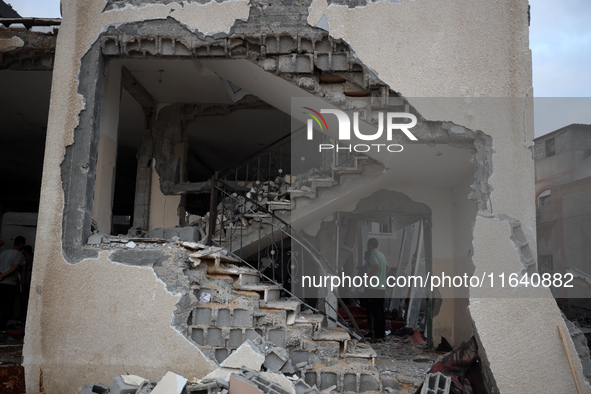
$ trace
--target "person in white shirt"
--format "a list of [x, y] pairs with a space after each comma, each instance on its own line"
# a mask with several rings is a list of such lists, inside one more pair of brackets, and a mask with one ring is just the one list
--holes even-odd
[[26, 243], [25, 237], [19, 236], [14, 239], [14, 245], [12, 249], [5, 250], [0, 253], [0, 331], [5, 330], [9, 319], [12, 315], [14, 311], [14, 303], [18, 285], [18, 272], [20, 268], [24, 266], [25, 260], [22, 251]]

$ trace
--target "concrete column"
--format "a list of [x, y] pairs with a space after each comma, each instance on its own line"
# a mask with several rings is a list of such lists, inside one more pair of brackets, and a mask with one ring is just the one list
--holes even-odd
[[[179, 158], [179, 173], [180, 182], [184, 182], [188, 181], [188, 171], [187, 164], [189, 144], [184, 129], [182, 132], [183, 136], [183, 140], [175, 146], [175, 153]], [[179, 207], [177, 212], [179, 217], [179, 225], [184, 226], [188, 225], [186, 218], [187, 218], [186, 209], [186, 195], [182, 195], [179, 203]]]
[[98, 151], [94, 196], [93, 217], [97, 224], [100, 232], [107, 233], [111, 233], [112, 213], [116, 167], [117, 151], [117, 132], [119, 117], [119, 109], [121, 89], [121, 70], [120, 65], [116, 62], [111, 62], [108, 67], [107, 73], [104, 86], [102, 110], [100, 116], [100, 121]]
[[146, 130], [139, 149], [137, 156], [138, 161], [135, 194], [134, 208], [133, 227], [143, 230], [148, 230], [149, 226], [150, 208], [150, 201], [152, 182], [152, 151], [153, 147], [151, 130]]
[[149, 215], [149, 230], [157, 228], [175, 227], [179, 225], [179, 219], [178, 210], [181, 200], [181, 195], [164, 195], [161, 190], [160, 185], [160, 178], [155, 168], [157, 164], [155, 159], [151, 169], [152, 180], [151, 181], [150, 204]]

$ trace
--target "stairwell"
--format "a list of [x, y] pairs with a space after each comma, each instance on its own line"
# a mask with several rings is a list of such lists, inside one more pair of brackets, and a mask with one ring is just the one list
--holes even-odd
[[[330, 153], [331, 158], [322, 157], [323, 166], [303, 172], [285, 164], [284, 149], [290, 149], [294, 134], [288, 139], [280, 141], [247, 161], [228, 170], [212, 180], [212, 208], [201, 224], [211, 246], [193, 254], [195, 278], [200, 278], [193, 285], [196, 297], [202, 301], [191, 313], [188, 335], [212, 359], [221, 365], [247, 341], [267, 342], [287, 352], [278, 351], [273, 353], [274, 360], [267, 362], [270, 357], [267, 353], [263, 369], [299, 377], [306, 386], [329, 392], [381, 392], [380, 374], [373, 364], [377, 354], [369, 345], [352, 338], [348, 330], [340, 327], [327, 327], [326, 317], [285, 290], [283, 281], [273, 276], [273, 281], [262, 281], [262, 272], [244, 264], [250, 256], [260, 269], [265, 248], [274, 253], [283, 249], [283, 241], [302, 243], [293, 225], [305, 226], [311, 218], [319, 219], [356, 199], [357, 194], [362, 193], [367, 181], [383, 173], [384, 167], [380, 160], [366, 155]], [[344, 109], [358, 108], [362, 101], [349, 100], [349, 97], [371, 97], [363, 106], [363, 121], [376, 124], [375, 113], [381, 110], [409, 110], [400, 97], [376, 82], [361, 70], [353, 69], [334, 78], [316, 77], [313, 88], [323, 91], [327, 101]], [[330, 268], [314, 251], [307, 250], [325, 273]], [[277, 255], [270, 256], [274, 267]]]

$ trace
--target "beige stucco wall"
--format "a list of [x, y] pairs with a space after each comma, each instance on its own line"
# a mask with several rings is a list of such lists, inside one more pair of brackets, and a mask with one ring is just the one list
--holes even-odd
[[[74, 393], [81, 384], [96, 380], [107, 382], [113, 376], [127, 371], [158, 380], [170, 365], [181, 366], [174, 370], [188, 377], [201, 376], [212, 368], [199, 351], [170, 326], [175, 299], [150, 269], [126, 266], [111, 262], [106, 255], [74, 265], [65, 262], [61, 248], [63, 196], [60, 169], [66, 146], [72, 143], [73, 132], [84, 104], [77, 91], [81, 57], [105, 27], [119, 23], [171, 17], [203, 33], [227, 32], [237, 19], [247, 19], [249, 8], [247, 0], [217, 2], [149, 5], [101, 13], [105, 2], [93, 0], [62, 0], [63, 22], [59, 33], [54, 70], [36, 248], [36, 258], [24, 353], [29, 392], [36, 390], [39, 368], [43, 368], [48, 392]], [[531, 249], [535, 251], [535, 215], [533, 201], [533, 162], [529, 150], [533, 134], [530, 101], [502, 102], [491, 110], [484, 101], [463, 99], [467, 97], [531, 97], [531, 57], [528, 47], [527, 0], [478, 1], [422, 0], [396, 2], [380, 1], [352, 9], [315, 0], [311, 7], [310, 23], [315, 24], [325, 15], [332, 36], [342, 38], [351, 45], [361, 60], [394, 89], [407, 97], [461, 97], [436, 103], [410, 99], [421, 113], [430, 120], [448, 120], [486, 133], [494, 141], [489, 211], [480, 212], [472, 234], [473, 258], [477, 273], [499, 264], [512, 272], [522, 269], [518, 250], [510, 240], [511, 228], [504, 215], [520, 221]], [[574, 386], [556, 329], [560, 314], [552, 298], [480, 299], [473, 296], [470, 302], [470, 312], [498, 387], [503, 392], [574, 392]], [[463, 258], [464, 254], [452, 252], [448, 258]], [[576, 362], [577, 372], [582, 376], [580, 363]]]
[[222, 3], [180, 5], [175, 3], [101, 14], [105, 2], [62, 0], [63, 19], [57, 45], [53, 77], [36, 248], [36, 256], [26, 333], [27, 338], [23, 352], [28, 392], [38, 391], [40, 368], [44, 373], [45, 389], [50, 393], [78, 393], [82, 385], [96, 380], [109, 384], [114, 376], [127, 373], [136, 374], [158, 381], [169, 369], [188, 377], [202, 377], [214, 368], [207, 358], [180, 333], [170, 325], [178, 296], [169, 293], [151, 269], [123, 265], [110, 261], [104, 253], [99, 259], [86, 260], [76, 265], [67, 264], [62, 254], [61, 243], [63, 196], [60, 168], [66, 146], [72, 143], [79, 112], [84, 108], [84, 101], [77, 92], [80, 63], [83, 55], [105, 26], [122, 22], [169, 17], [174, 8], [174, 17], [186, 24], [207, 32], [227, 31], [237, 18], [246, 18], [248, 14], [247, 0]]

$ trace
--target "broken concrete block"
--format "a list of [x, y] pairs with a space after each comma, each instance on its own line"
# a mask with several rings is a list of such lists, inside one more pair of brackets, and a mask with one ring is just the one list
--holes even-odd
[[147, 234], [147, 237], [150, 238], [164, 238], [164, 229], [162, 228], [151, 229]]
[[295, 394], [296, 392], [290, 380], [285, 377], [285, 376], [281, 374], [265, 372], [261, 372], [260, 375], [271, 382], [278, 384], [285, 390], [289, 393], [291, 394]]
[[129, 384], [125, 382], [124, 377], [126, 375], [121, 375], [114, 378], [111, 385], [110, 390], [110, 394], [135, 394], [140, 384]]
[[229, 383], [225, 382], [222, 386], [219, 385], [217, 380], [213, 381], [202, 382], [201, 380], [193, 378], [189, 381], [185, 387], [184, 394], [194, 394], [215, 393], [219, 393], [220, 388], [227, 388]]
[[338, 380], [338, 376], [335, 372], [331, 372], [329, 371], [327, 372], [321, 372], [320, 375], [320, 389], [324, 391], [325, 390], [330, 390], [331, 386], [336, 386]]
[[182, 376], [169, 371], [164, 376], [156, 386], [152, 392], [152, 394], [180, 394], [183, 390], [188, 380]]
[[124, 382], [125, 383], [129, 385], [141, 386], [146, 380], [145, 378], [135, 375], [121, 375], [121, 377]]
[[364, 392], [367, 391], [378, 391], [380, 386], [379, 374], [375, 373], [362, 373], [360, 376], [359, 387], [360, 391]]
[[265, 357], [264, 365], [268, 372], [279, 372], [287, 362], [289, 358], [288, 352], [285, 349], [277, 347], [272, 347]]
[[340, 347], [339, 342], [333, 341], [316, 341], [317, 345], [316, 356], [324, 358], [338, 358], [340, 351]]
[[295, 370], [291, 362], [287, 362], [283, 367], [281, 370], [281, 373], [289, 375], [295, 374], [296, 371]]
[[440, 371], [436, 373], [431, 373], [426, 375], [424, 383], [420, 393], [423, 394], [447, 394], [450, 392], [451, 384], [451, 378], [447, 376], [442, 374]]
[[[233, 386], [233, 382], [240, 381], [245, 382], [253, 386], [258, 390], [257, 393], [287, 394], [292, 394], [293, 392], [291, 385], [287, 379], [279, 381], [282, 383], [274, 381], [285, 377], [272, 377], [273, 381], [265, 378], [264, 373], [259, 373], [247, 367], [242, 367], [238, 374], [233, 374], [230, 378], [230, 392], [238, 393]], [[287, 391], [281, 384], [288, 384]]]
[[109, 387], [101, 383], [90, 383], [82, 387], [81, 394], [105, 394], [109, 393]]
[[306, 394], [319, 393], [319, 391], [317, 390], [315, 385], [312, 387], [306, 383], [302, 378], [295, 383], [295, 390], [296, 394]]
[[219, 387], [227, 389], [229, 388], [229, 378], [227, 379], [216, 378], [215, 381], [218, 386]]
[[259, 372], [261, 367], [265, 360], [265, 356], [257, 346], [251, 341], [247, 339], [242, 345], [220, 364], [221, 367], [230, 368], [240, 368], [245, 366]]
[[157, 383], [152, 381], [145, 380], [139, 387], [137, 390], [135, 394], [148, 394], [152, 393]]

